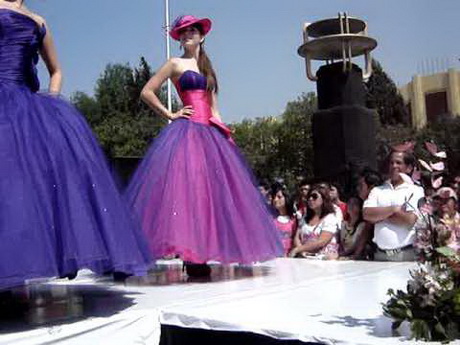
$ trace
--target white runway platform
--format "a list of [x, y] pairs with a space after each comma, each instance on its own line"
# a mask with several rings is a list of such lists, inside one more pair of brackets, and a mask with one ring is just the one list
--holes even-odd
[[252, 332], [283, 340], [296, 339], [301, 341], [328, 344], [416, 344], [408, 339], [408, 327], [402, 327], [399, 334], [392, 334], [390, 320], [383, 316], [381, 304], [388, 299], [386, 295], [388, 288], [404, 289], [409, 275], [409, 269], [416, 266], [412, 263], [395, 263], [340, 261], [319, 261], [303, 259], [279, 259], [253, 267], [239, 266], [222, 267], [213, 265], [213, 273], [210, 281], [187, 281], [187, 277], [181, 272], [181, 263], [177, 261], [164, 261], [146, 278], [129, 278], [125, 284], [111, 282], [109, 278], [95, 278], [88, 272], [83, 272], [73, 281], [62, 280], [32, 285], [26, 289], [15, 291], [13, 295], [2, 302], [0, 325], [0, 344], [24, 345], [29, 344], [159, 344], [161, 324], [199, 329]]

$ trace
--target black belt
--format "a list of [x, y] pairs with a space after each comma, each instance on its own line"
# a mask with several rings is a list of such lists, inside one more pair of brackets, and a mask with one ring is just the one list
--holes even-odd
[[411, 244], [400, 248], [392, 249], [386, 249], [388, 250], [382, 249], [377, 247], [377, 251], [384, 253], [388, 256], [393, 256], [407, 250], [413, 249], [413, 245]]

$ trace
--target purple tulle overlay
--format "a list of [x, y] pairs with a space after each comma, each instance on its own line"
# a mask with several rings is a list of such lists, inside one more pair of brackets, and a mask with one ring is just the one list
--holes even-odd
[[0, 289], [18, 285], [31, 278], [64, 276], [85, 267], [99, 273], [118, 271], [133, 274], [142, 274], [146, 272], [150, 256], [141, 231], [136, 228], [135, 223], [114, 184], [105, 158], [84, 118], [71, 104], [57, 97], [33, 93], [26, 87], [0, 82], [0, 175]]
[[224, 263], [248, 263], [267, 260], [283, 254], [280, 238], [265, 204], [256, 186], [253, 174], [236, 146], [216, 127], [180, 118], [167, 126], [155, 140], [137, 170], [127, 191], [127, 197], [135, 212], [147, 237], [150, 251], [157, 258], [168, 255], [176, 254], [186, 261], [199, 262], [214, 260]]

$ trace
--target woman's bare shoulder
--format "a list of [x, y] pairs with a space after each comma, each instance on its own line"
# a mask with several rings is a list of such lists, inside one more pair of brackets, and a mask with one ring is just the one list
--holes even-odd
[[40, 25], [40, 26], [45, 25], [46, 25], [46, 20], [41, 16], [36, 13], [33, 12], [28, 9], [23, 7], [21, 10], [22, 13], [30, 17]]

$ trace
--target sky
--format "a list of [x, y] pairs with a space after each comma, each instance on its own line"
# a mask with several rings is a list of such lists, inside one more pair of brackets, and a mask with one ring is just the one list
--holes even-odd
[[[372, 53], [399, 87], [405, 84], [417, 73], [436, 72], [450, 67], [459, 68], [460, 48], [457, 37], [460, 30], [460, 0], [452, 0], [226, 0], [169, 0], [171, 21], [179, 15], [189, 14], [212, 19], [213, 27], [206, 39], [206, 49], [216, 70], [219, 82], [219, 108], [225, 122], [235, 122], [248, 118], [281, 115], [288, 102], [297, 99], [302, 93], [316, 90], [316, 84], [306, 79], [304, 61], [296, 52], [302, 42], [302, 31], [303, 23], [334, 17], [340, 12], [346, 11], [350, 15], [367, 21], [370, 36], [378, 40], [378, 48]], [[63, 94], [68, 97], [78, 90], [92, 95], [96, 81], [108, 63], [122, 63], [137, 66], [141, 56], [145, 57], [155, 71], [166, 61], [164, 27], [164, 0], [26, 0], [28, 7], [45, 17], [53, 35], [64, 74]], [[38, 71], [43, 86], [47, 86], [47, 74], [42, 64]], [[171, 40], [172, 56], [180, 55], [177, 43]], [[362, 66], [363, 59], [359, 58], [355, 61]]]

